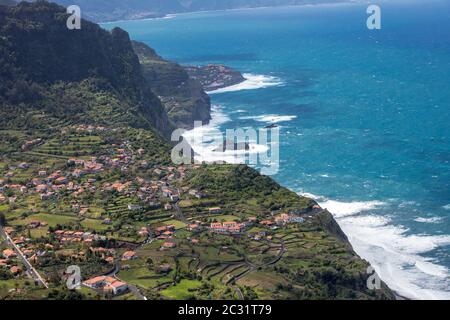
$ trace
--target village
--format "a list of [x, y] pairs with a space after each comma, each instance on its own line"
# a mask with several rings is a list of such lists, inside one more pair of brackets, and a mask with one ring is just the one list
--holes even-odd
[[[243, 246], [256, 241], [269, 248], [267, 252], [275, 251], [277, 259], [283, 255], [285, 248], [276, 236], [277, 232], [293, 225], [304, 225], [310, 213], [322, 209], [315, 205], [305, 211], [294, 210], [257, 212], [245, 210], [235, 210], [232, 204], [219, 200], [209, 190], [192, 187], [186, 182], [187, 178], [202, 169], [202, 165], [153, 165], [146, 157], [148, 152], [145, 148], [134, 146], [132, 142], [119, 140], [101, 148], [96, 148], [98, 152], [76, 156], [59, 157], [49, 165], [47, 161], [40, 162], [24, 161], [3, 168], [3, 176], [0, 180], [0, 208], [3, 216], [2, 231], [7, 239], [2, 245], [0, 268], [8, 279], [32, 279], [38, 285], [47, 287], [58, 278], [62, 284], [67, 277], [63, 268], [55, 273], [53, 265], [70, 263], [85, 266], [89, 271], [83, 275], [82, 287], [90, 290], [103, 297], [119, 296], [141, 298], [153, 288], [159, 292], [170, 291], [170, 283], [180, 281], [178, 259], [173, 260], [176, 255], [208, 250], [208, 243], [214, 247], [222, 241], [229, 242], [241, 241]], [[104, 127], [79, 126], [68, 130], [76, 131], [74, 140], [84, 149], [88, 143], [99, 143], [101, 135], [113, 133]], [[24, 142], [22, 150], [26, 153], [36, 150], [49, 150], [49, 143], [39, 138]], [[254, 266], [234, 250], [226, 254], [251, 270]], [[148, 282], [135, 277], [143, 272], [149, 276]], [[226, 286], [234, 277], [221, 280], [219, 287]], [[223, 255], [231, 249], [220, 249]], [[197, 273], [204, 272], [201, 267]]]

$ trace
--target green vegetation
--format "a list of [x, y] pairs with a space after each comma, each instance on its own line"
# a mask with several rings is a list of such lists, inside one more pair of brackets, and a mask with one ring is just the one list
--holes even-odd
[[179, 300], [184, 300], [189, 299], [194, 297], [196, 296], [192, 293], [200, 287], [202, 283], [200, 281], [196, 280], [189, 280], [183, 279], [177, 284], [166, 289], [161, 292], [162, 294], [163, 295], [169, 298]]
[[[81, 32], [68, 32], [65, 23], [67, 16], [63, 8], [41, 1], [0, 9], [0, 126], [2, 130], [0, 141], [0, 210], [2, 224], [12, 240], [0, 242], [2, 265], [0, 269], [0, 299], [132, 299], [145, 297], [165, 299], [389, 299], [393, 297], [389, 289], [367, 290], [367, 263], [356, 255], [331, 215], [310, 199], [302, 197], [280, 186], [271, 179], [244, 165], [194, 165], [174, 166], [170, 161], [171, 146], [163, 137], [172, 126], [160, 101], [150, 89], [128, 36], [123, 30], [115, 29], [110, 33], [85, 20]], [[65, 285], [67, 266], [79, 265], [84, 280], [111, 273], [135, 289], [114, 297], [109, 292], [98, 292], [84, 287], [78, 291], [68, 290]], [[11, 254], [13, 240], [48, 285], [48, 290], [25, 274], [24, 258]], [[168, 64], [148, 52], [141, 58], [143, 64]], [[158, 90], [169, 90], [173, 79], [167, 79]], [[210, 207], [220, 207], [220, 213], [210, 213]], [[165, 70], [152, 66], [163, 77]], [[166, 68], [178, 68], [169, 64]]]

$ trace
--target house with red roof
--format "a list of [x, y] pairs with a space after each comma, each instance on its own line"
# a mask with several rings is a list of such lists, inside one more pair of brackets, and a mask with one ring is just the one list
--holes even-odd
[[128, 290], [128, 285], [124, 282], [120, 281], [115, 278], [107, 276], [98, 276], [85, 281], [83, 283], [85, 286], [93, 289], [100, 290], [106, 293], [110, 293], [116, 295], [123, 293]]
[[162, 247], [165, 248], [174, 248], [176, 247], [176, 243], [172, 242], [167, 242], [163, 243]]
[[137, 259], [137, 255], [136, 252], [132, 251], [126, 251], [122, 256], [122, 260], [130, 260]]

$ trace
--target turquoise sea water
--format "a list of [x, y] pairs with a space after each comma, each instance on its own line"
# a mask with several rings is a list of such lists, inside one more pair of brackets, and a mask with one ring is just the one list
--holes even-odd
[[214, 118], [212, 125], [219, 128], [262, 127], [274, 122], [280, 126], [280, 171], [272, 178], [297, 192], [310, 194], [334, 214], [358, 253], [372, 263], [381, 277], [394, 289], [411, 298], [450, 298], [450, 5], [448, 1], [406, 1], [382, 1], [382, 30], [372, 31], [366, 28], [366, 5], [356, 4], [258, 9], [186, 14], [164, 19], [118, 22], [103, 25], [107, 30], [117, 25], [128, 31], [133, 39], [143, 41], [157, 50], [160, 55], [183, 64], [223, 63], [246, 73], [250, 81], [227, 92], [213, 94]]

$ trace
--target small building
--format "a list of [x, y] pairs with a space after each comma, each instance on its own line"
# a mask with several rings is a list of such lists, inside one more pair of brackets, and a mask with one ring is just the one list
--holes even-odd
[[16, 258], [17, 256], [17, 255], [15, 251], [10, 249], [4, 249], [2, 253], [4, 258], [9, 259]]
[[122, 256], [122, 260], [130, 260], [137, 259], [137, 255], [136, 252], [132, 251], [129, 251], [125, 252]]
[[171, 197], [173, 193], [173, 191], [171, 189], [167, 188], [162, 188], [162, 192], [165, 197]]
[[275, 223], [269, 220], [264, 220], [260, 222], [261, 225], [270, 226], [271, 226]]
[[222, 211], [220, 207], [211, 207], [213, 208], [209, 208], [208, 211], [210, 214], [214, 214], [221, 213]]
[[172, 242], [166, 242], [164, 243], [163, 244], [163, 248], [174, 248], [176, 247], [176, 243]]
[[38, 228], [41, 224], [41, 222], [36, 220], [34, 220], [30, 222], [28, 226], [30, 227], [28, 228]]
[[22, 268], [21, 268], [17, 266], [13, 266], [10, 268], [10, 272], [14, 275], [17, 275], [21, 273], [22, 273]]
[[111, 264], [114, 264], [114, 258], [112, 257], [107, 257], [104, 259], [107, 263]]
[[139, 205], [133, 204], [128, 204], [128, 210], [133, 211], [141, 210], [143, 208]]
[[129, 286], [124, 282], [118, 280], [112, 277], [106, 276], [100, 276], [98, 277], [92, 278], [83, 282], [84, 286], [94, 289], [101, 290], [106, 293], [111, 293], [109, 294], [117, 295], [126, 292]]
[[199, 227], [199, 225], [197, 224], [189, 224], [187, 228], [189, 231], [193, 231], [198, 229]]
[[21, 163], [17, 166], [21, 169], [27, 169], [31, 166], [27, 163], [23, 162], [24, 163]]
[[148, 236], [149, 234], [149, 232], [147, 228], [146, 227], [142, 227], [138, 233], [140, 236]]

